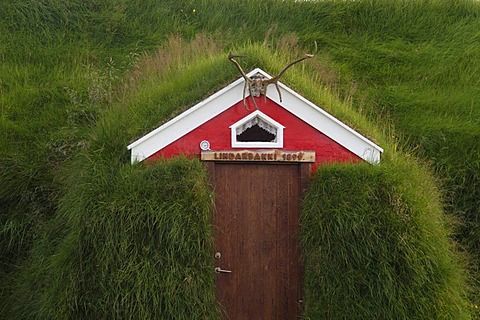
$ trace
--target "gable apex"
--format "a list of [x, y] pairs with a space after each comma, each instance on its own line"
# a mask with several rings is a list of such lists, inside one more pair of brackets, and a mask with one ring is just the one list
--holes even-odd
[[[139, 139], [130, 144], [127, 148], [131, 151], [131, 163], [142, 161], [168, 145], [209, 121], [239, 102], [243, 100], [245, 80], [241, 77], [225, 87]], [[267, 90], [267, 97], [271, 100], [303, 121], [327, 136], [364, 160], [371, 163], [378, 163], [383, 149], [334, 117], [279, 81], [278, 84], [283, 95], [281, 102], [276, 90]], [[247, 73], [248, 78], [258, 74], [266, 78], [273, 78], [258, 67]], [[249, 99], [250, 95], [247, 89], [244, 97]]]

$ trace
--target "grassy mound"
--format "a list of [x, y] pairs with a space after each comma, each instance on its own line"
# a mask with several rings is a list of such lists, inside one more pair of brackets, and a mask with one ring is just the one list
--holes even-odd
[[314, 319], [470, 319], [463, 276], [458, 271], [460, 265], [448, 235], [449, 228], [430, 177], [413, 163], [389, 163], [374, 167], [365, 165], [353, 166], [338, 165], [319, 168], [305, 200], [302, 218], [302, 243], [305, 254], [305, 282], [306, 318]]
[[[204, 167], [196, 160], [180, 159], [130, 166], [125, 148], [129, 141], [141, 135], [190, 104], [234, 78], [235, 71], [229, 67], [224, 53], [198, 55], [194, 49], [172, 64], [183, 67], [168, 69], [160, 62], [178, 55], [173, 50], [181, 40], [172, 38], [162, 50], [139, 61], [126, 79], [130, 86], [118, 90], [123, 95], [98, 123], [88, 144], [71, 167], [64, 168], [69, 174], [56, 216], [39, 229], [43, 230], [24, 267], [17, 275], [12, 291], [11, 301], [18, 301], [10, 311], [12, 318], [173, 318], [178, 319], [215, 318], [219, 316], [214, 295], [214, 276], [211, 255], [212, 230], [209, 224], [212, 200], [207, 184]], [[394, 165], [403, 158], [384, 137], [382, 145], [391, 150], [381, 166], [361, 165], [320, 168], [304, 203], [302, 238], [305, 260], [306, 318], [444, 317], [467, 318], [468, 312], [461, 266], [448, 237], [440, 202], [428, 174], [414, 165]], [[314, 102], [327, 105], [338, 116], [369, 135], [382, 136], [375, 127], [352, 109], [350, 104], [336, 99], [313, 77], [315, 66], [290, 71], [287, 81]], [[280, 69], [283, 63], [291, 58], [288, 54], [274, 53], [264, 45], [249, 45], [240, 49], [257, 59], [244, 61], [271, 70]], [[193, 48], [210, 42], [203, 38], [186, 45]], [[207, 45], [212, 53], [218, 49]], [[201, 75], [206, 81], [197, 82]]]
[[[81, 197], [82, 183], [105, 185], [102, 176], [123, 182], [120, 175], [128, 176], [126, 145], [239, 76], [224, 58], [229, 50], [250, 55], [241, 62], [246, 69], [260, 67], [273, 74], [293, 58], [318, 49], [315, 59], [288, 71], [283, 81], [366, 136], [374, 139], [387, 150], [383, 168], [365, 172], [375, 181], [380, 174], [389, 186], [406, 185], [404, 180], [380, 171], [406, 168], [396, 164], [404, 162], [404, 155], [396, 152], [399, 147], [418, 156], [432, 166], [445, 199], [443, 206], [461, 220], [455, 237], [473, 258], [470, 269], [475, 282], [479, 283], [479, 244], [480, 136], [479, 109], [474, 107], [479, 98], [480, 51], [477, 44], [480, 10], [479, 2], [470, 0], [370, 1], [262, 1], [208, 0], [199, 2], [190, 0], [143, 1], [141, 5], [135, 2], [108, 0], [100, 2], [51, 1], [12, 1], [0, 4], [0, 218], [0, 314], [18, 316], [51, 315], [54, 299], [62, 300], [59, 289], [67, 291], [67, 284], [53, 281], [48, 268], [61, 272], [59, 265], [77, 256], [65, 256], [74, 249], [68, 239], [78, 239], [74, 232], [85, 228], [72, 215], [92, 206], [99, 193], [89, 200]], [[81, 304], [94, 299], [86, 285], [83, 292], [70, 300], [107, 317], [105, 306]], [[432, 315], [453, 315], [460, 291], [452, 296], [452, 305], [441, 310], [430, 295], [421, 296], [431, 303]], [[417, 216], [428, 216], [429, 209], [421, 210], [412, 205], [413, 198], [422, 198], [422, 191], [401, 199]], [[79, 309], [64, 301], [61, 315], [81, 315]], [[439, 262], [435, 250], [425, 250], [425, 257]], [[471, 306], [478, 305], [479, 290], [473, 290]], [[108, 206], [103, 203], [97, 214], [106, 218]], [[413, 305], [420, 316], [426, 315], [428, 309]], [[74, 193], [79, 196], [76, 209], [71, 208]], [[115, 202], [113, 186], [106, 200]], [[82, 279], [67, 281], [76, 289]], [[438, 273], [430, 273], [430, 281], [437, 281], [440, 268]], [[406, 297], [396, 300], [401, 305], [408, 305]], [[105, 277], [101, 283], [112, 285], [114, 281]], [[106, 162], [115, 163], [108, 172]], [[87, 262], [94, 271], [98, 267]]]
[[[63, 168], [68, 177], [63, 180], [64, 194], [54, 215], [36, 227], [36, 241], [21, 268], [15, 272], [9, 288], [10, 294], [6, 299], [4, 314], [11, 318], [90, 318], [211, 319], [219, 316], [214, 293], [214, 274], [211, 259], [212, 232], [210, 222], [213, 199], [208, 187], [203, 166], [197, 161], [182, 159], [155, 163], [147, 166], [130, 164], [125, 149], [134, 131], [136, 135], [166, 118], [180, 105], [186, 104], [218, 84], [219, 79], [212, 75], [223, 67], [219, 64], [212, 70], [212, 61], [193, 49], [186, 60], [204, 60], [180, 74], [167, 68], [162, 75], [143, 73], [136, 79], [133, 74], [125, 79], [130, 88], [120, 86], [123, 97], [116, 106], [108, 110], [93, 131], [86, 145], [70, 166]], [[135, 67], [137, 71], [143, 68], [151, 70], [153, 65], [164, 69], [164, 64], [151, 62], [155, 57], [147, 57]], [[173, 37], [164, 48], [173, 59], [177, 54], [171, 50], [183, 40]], [[211, 74], [210, 80], [205, 82], [206, 87], [197, 86], [195, 73]], [[189, 44], [193, 48], [208, 44], [201, 38]], [[179, 96], [176, 90], [185, 90], [190, 95]], [[132, 90], [134, 80], [139, 85], [138, 90]], [[163, 90], [158, 90], [159, 81], [164, 85]]]
[[[212, 197], [207, 187], [205, 174], [199, 162], [182, 159], [166, 162], [160, 162], [145, 167], [125, 165], [112, 167], [112, 163], [96, 158], [82, 157], [82, 168], [76, 168], [83, 173], [70, 182], [72, 190], [62, 201], [60, 214], [47, 230], [43, 240], [33, 248], [31, 265], [20, 274], [21, 286], [15, 291], [13, 313], [14, 318], [65, 319], [119, 318], [166, 319], [210, 319], [218, 316], [214, 293], [214, 273], [211, 265], [212, 231], [210, 224]], [[56, 248], [45, 258], [45, 252], [52, 251], [53, 244]]]

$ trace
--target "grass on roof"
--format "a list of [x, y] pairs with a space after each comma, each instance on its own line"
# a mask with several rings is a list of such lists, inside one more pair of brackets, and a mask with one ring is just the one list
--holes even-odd
[[[62, 239], [62, 222], [53, 229], [58, 238], [39, 241], [57, 220], [59, 206], [73, 187], [65, 178], [72, 175], [70, 164], [79, 154], [107, 162], [123, 163], [127, 161], [124, 146], [239, 76], [223, 58], [229, 50], [250, 54], [243, 62], [246, 69], [259, 66], [271, 73], [280, 70], [285, 62], [303, 53], [318, 50], [316, 58], [285, 73], [285, 82], [385, 148], [386, 162], [404, 161], [405, 153], [412, 153], [433, 168], [437, 178], [436, 187], [442, 190], [444, 209], [459, 219], [455, 237], [471, 257], [470, 273], [478, 284], [478, 267], [480, 167], [479, 110], [476, 106], [480, 94], [478, 37], [480, 9], [477, 1], [466, 0], [374, 1], [329, 1], [307, 2], [283, 1], [215, 1], [168, 0], [159, 5], [157, 1], [129, 2], [109, 0], [100, 3], [79, 3], [75, 1], [15, 1], [0, 4], [0, 172], [0, 242], [0, 297], [3, 302], [22, 284], [18, 277], [35, 259], [56, 254], [56, 243]], [[471, 305], [478, 305], [479, 289], [472, 289]], [[0, 311], [5, 315], [13, 304], [0, 302]], [[175, 97], [174, 90], [187, 90], [187, 94]], [[38, 280], [32, 272], [29, 282]], [[43, 250], [35, 248], [43, 241]]]

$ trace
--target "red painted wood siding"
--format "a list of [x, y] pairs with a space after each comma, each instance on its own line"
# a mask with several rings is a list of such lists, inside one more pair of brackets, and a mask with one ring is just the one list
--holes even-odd
[[[314, 150], [316, 154], [315, 166], [322, 163], [329, 162], [358, 162], [362, 159], [306, 123], [271, 100], [264, 101], [263, 97], [256, 99], [256, 102], [261, 112], [262, 112], [284, 126], [284, 145], [283, 150]], [[163, 157], [171, 157], [176, 155], [183, 154], [190, 156], [199, 156], [201, 150], [199, 145], [202, 140], [206, 140], [210, 142], [210, 146], [212, 150], [232, 150], [231, 145], [231, 129], [228, 127], [240, 120], [256, 109], [253, 105], [249, 110], [244, 109], [242, 100], [219, 115], [203, 124], [195, 129], [149, 157], [149, 161]]]

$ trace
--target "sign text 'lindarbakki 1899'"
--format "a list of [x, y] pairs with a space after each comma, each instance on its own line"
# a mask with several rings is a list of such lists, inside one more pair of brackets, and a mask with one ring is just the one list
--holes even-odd
[[205, 161], [259, 161], [266, 162], [270, 161], [275, 162], [315, 162], [315, 151], [293, 151], [271, 150], [260, 150], [256, 151], [248, 150], [243, 150], [241, 151], [202, 151], [201, 159]]

